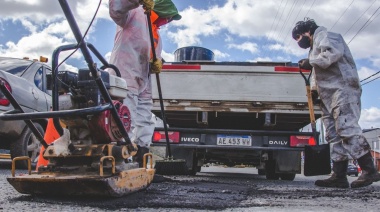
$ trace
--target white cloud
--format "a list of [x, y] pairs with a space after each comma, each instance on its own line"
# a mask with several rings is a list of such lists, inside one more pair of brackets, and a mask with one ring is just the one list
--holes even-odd
[[107, 52], [104, 57], [108, 63], [110, 61], [111, 53], [113, 52]]
[[225, 34], [225, 38], [226, 36], [225, 41], [226, 42], [228, 43], [233, 42], [233, 36], [229, 35], [230, 34]]
[[[299, 4], [287, 4], [274, 0], [261, 1], [241, 0], [237, 1], [233, 0], [227, 0], [225, 4], [219, 7], [215, 6], [204, 9], [197, 9], [189, 7], [179, 13], [184, 17], [179, 21], [173, 24], [179, 28], [175, 31], [170, 32], [170, 36], [174, 39], [178, 47], [190, 45], [202, 45], [202, 38], [214, 36], [219, 33], [226, 31], [229, 33], [225, 40], [227, 44], [239, 38], [245, 38], [256, 39], [269, 38], [270, 41], [264, 39], [260, 44], [259, 48], [267, 46], [271, 47], [270, 55], [275, 55], [271, 58], [276, 60], [277, 52], [283, 54], [287, 54], [298, 57], [307, 55], [307, 53], [298, 47], [291, 37], [291, 31], [297, 21], [303, 20], [305, 14], [309, 17], [314, 18], [318, 25], [324, 26], [329, 30], [334, 24], [333, 31], [343, 34], [348, 43], [378, 6], [376, 3], [354, 26], [353, 24], [360, 15], [366, 11], [373, 1], [371, 0], [365, 0], [353, 3], [343, 16], [339, 19], [342, 14], [347, 8], [347, 4], [342, 4], [341, 1], [327, 0], [321, 0], [311, 7], [312, 2], [305, 2], [305, 5]], [[380, 19], [375, 19], [370, 26], [365, 28], [349, 45], [353, 54], [355, 59], [370, 58], [374, 63], [379, 64], [380, 58], [378, 52], [380, 52], [379, 37], [378, 27], [373, 27], [380, 24]], [[279, 44], [273, 45], [273, 41]], [[277, 18], [276, 11], [279, 11]], [[340, 20], [335, 24], [338, 19]]]
[[247, 51], [253, 54], [255, 54], [259, 52], [258, 47], [259, 46], [255, 43], [249, 42], [245, 42], [241, 44], [228, 44], [228, 48], [232, 48], [244, 51]]
[[218, 21], [213, 13], [207, 10], [199, 10], [192, 8], [194, 7], [190, 7], [180, 12], [182, 19], [179, 21], [172, 21], [171, 25], [178, 27], [177, 31], [168, 33], [169, 37], [174, 40], [178, 47], [181, 47], [195, 45], [202, 45], [201, 41], [200, 36], [207, 36], [214, 35], [219, 32], [220, 28]]
[[[49, 58], [49, 64], [52, 60], [52, 54], [55, 49], [59, 46], [67, 44], [72, 42], [65, 41], [64, 37], [60, 37], [56, 36], [52, 33], [50, 33], [53, 28], [58, 27], [59, 29], [59, 24], [53, 24], [46, 28], [42, 31], [35, 33], [29, 35], [21, 38], [17, 43], [11, 42], [12, 41], [7, 42], [5, 46], [0, 46], [0, 55], [19, 58], [28, 57], [32, 59], [40, 57], [38, 56], [43, 56]], [[61, 53], [59, 58], [62, 59], [69, 55], [73, 51], [66, 51]], [[76, 51], [71, 57], [77, 59], [82, 57], [80, 51]]]
[[221, 51], [217, 49], [213, 49], [215, 50], [212, 50], [214, 54], [215, 58], [213, 59], [216, 61], [222, 61], [223, 58], [227, 58], [231, 56], [227, 53], [221, 52]]
[[[364, 32], [363, 32], [352, 41], [349, 45], [349, 46], [354, 57], [355, 59], [372, 58], [370, 59], [374, 61], [372, 62], [379, 61], [380, 57], [379, 54], [380, 50], [380, 46], [377, 44], [380, 40], [378, 31], [377, 33], [373, 33], [366, 31]], [[345, 41], [349, 42], [349, 39]]]
[[373, 63], [374, 66], [376, 67], [380, 67], [380, 57], [378, 58], [371, 59]]
[[359, 122], [360, 126], [364, 129], [375, 128], [380, 128], [380, 109], [375, 107], [370, 107], [372, 108], [362, 110], [361, 113], [361, 117]]
[[22, 19], [20, 20], [22, 24], [22, 25], [28, 29], [31, 33], [35, 33], [37, 30], [37, 26], [33, 23], [30, 21], [26, 19]]
[[168, 53], [163, 50], [161, 53], [162, 58], [167, 62], [174, 62], [174, 54], [170, 53]]
[[[379, 71], [376, 71], [367, 67], [361, 67], [358, 71], [359, 76], [360, 80], [366, 79], [367, 78], [373, 75], [377, 72]], [[372, 78], [367, 79], [370, 80], [374, 78]], [[377, 75], [380, 76], [380, 74]]]
[[264, 62], [271, 61], [273, 60], [269, 57], [263, 57], [265, 58], [261, 57], [256, 57], [258, 58], [254, 58], [253, 61], [254, 62], [258, 62], [259, 61]]
[[52, 36], [45, 32], [37, 33], [21, 38], [17, 43], [11, 42], [7, 42], [6, 45], [0, 48], [0, 54], [6, 56], [22, 58], [22, 57], [37, 58], [41, 55], [46, 57], [50, 57], [53, 49], [57, 47], [56, 43], [62, 43], [62, 39]]
[[[254, 43], [259, 43], [255, 40], [261, 41], [257, 48], [265, 50], [271, 50], [270, 55], [274, 61], [280, 53], [296, 57], [306, 55], [291, 38], [290, 34], [295, 22], [303, 19], [307, 12], [309, 17], [314, 18], [319, 25], [330, 28], [340, 16], [347, 6], [338, 1], [330, 0], [321, 0], [309, 10], [312, 2], [308, 2], [301, 8], [302, 4], [287, 4], [273, 0], [260, 1], [242, 0], [227, 0], [223, 6], [213, 6], [203, 9], [197, 9], [189, 7], [180, 12], [183, 19], [170, 23], [176, 30], [167, 31], [169, 38], [180, 47], [193, 45], [208, 46], [201, 41], [205, 37], [214, 37], [223, 33], [226, 45], [232, 42], [238, 43], [237, 38], [255, 39]], [[30, 1], [17, 0], [13, 1], [8, 0], [3, 2], [0, 11], [2, 15], [0, 20], [20, 20], [33, 33], [45, 24], [49, 25], [57, 21], [65, 20], [61, 9], [57, 1], [36, 0]], [[374, 65], [379, 65], [380, 57], [378, 53], [380, 49], [378, 31], [379, 19], [375, 19], [370, 26], [365, 28], [350, 44], [351, 50], [356, 59], [370, 58]], [[343, 34], [347, 31], [345, 38], [349, 41], [376, 9], [377, 3], [353, 26], [354, 21], [364, 12], [373, 1], [368, 0], [353, 3], [332, 30]], [[82, 32], [86, 29], [99, 2], [88, 0], [67, 0]], [[103, 1], [97, 17], [110, 20], [107, 7], [108, 1]], [[66, 39], [73, 39], [72, 34], [68, 27], [63, 25], [54, 32], [64, 34]], [[94, 35], [91, 34], [96, 26], [96, 21], [90, 31], [89, 38]], [[273, 42], [279, 44], [273, 46]], [[265, 48], [271, 46], [276, 48]], [[242, 52], [246, 50], [241, 48]]]
[[78, 72], [78, 68], [73, 66], [66, 63], [64, 63], [60, 66], [59, 67], [59, 71], [66, 70], [64, 71]]
[[[0, 7], [1, 16], [0, 21], [8, 20], [12, 20], [13, 22], [20, 21], [21, 25], [30, 33], [16, 42], [8, 42], [4, 45], [0, 45], [0, 55], [20, 58], [26, 56], [30, 58], [38, 58], [42, 55], [51, 59], [52, 52], [58, 47], [70, 43], [75, 43], [74, 36], [65, 18], [62, 10], [59, 5], [58, 1], [49, 1], [39, 0], [27, 1], [27, 5], [23, 0], [17, 0], [13, 1], [8, 1]], [[81, 31], [82, 35], [87, 28], [96, 10], [97, 4], [90, 0], [69, 0], [68, 2], [72, 12]], [[103, 1], [96, 18], [103, 18], [110, 19], [106, 5], [108, 1]], [[87, 36], [87, 40], [90, 37], [96, 23], [96, 19]], [[83, 56], [78, 51], [71, 58], [79, 58]], [[63, 52], [60, 58], [66, 57], [71, 52]], [[69, 64], [64, 66], [72, 69]]]

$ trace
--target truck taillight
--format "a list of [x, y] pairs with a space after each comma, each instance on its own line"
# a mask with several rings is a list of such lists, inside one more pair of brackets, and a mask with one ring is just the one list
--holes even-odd
[[[153, 142], [158, 143], [166, 142], [166, 138], [165, 133], [164, 131], [155, 131], [153, 135]], [[179, 143], [179, 132], [168, 132], [169, 140], [170, 143]]]
[[[7, 106], [11, 103], [10, 102], [2, 92], [0, 90], [0, 106]], [[10, 85], [7, 81], [2, 78], [0, 78], [0, 81], [4, 82], [5, 87], [10, 91], [8, 92], [12, 92], [12, 90]]]
[[290, 136], [290, 146], [293, 147], [302, 147], [306, 145], [316, 145], [316, 143], [315, 139], [311, 136]]

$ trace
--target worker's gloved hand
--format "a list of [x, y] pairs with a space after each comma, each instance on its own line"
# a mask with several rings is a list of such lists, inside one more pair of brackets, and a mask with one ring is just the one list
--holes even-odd
[[147, 11], [145, 12], [148, 12], [152, 10], [153, 10], [154, 6], [154, 0], [140, 0], [140, 4], [142, 4], [144, 9]]
[[151, 61], [150, 64], [150, 69], [151, 73], [160, 73], [162, 68], [162, 60], [160, 59], [156, 59], [155, 61]]
[[318, 91], [316, 90], [311, 90], [311, 95], [313, 103], [314, 104], [320, 104], [321, 102], [320, 98], [319, 97]]
[[298, 63], [300, 68], [303, 69], [308, 70], [312, 70], [313, 67], [310, 65], [309, 60], [310, 59], [305, 58], [307, 59], [301, 59]]

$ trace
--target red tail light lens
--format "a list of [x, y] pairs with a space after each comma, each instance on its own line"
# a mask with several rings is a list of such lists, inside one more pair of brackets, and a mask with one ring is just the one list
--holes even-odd
[[290, 146], [293, 147], [302, 147], [306, 145], [316, 145], [315, 139], [311, 136], [290, 136]]
[[[154, 143], [159, 143], [166, 142], [166, 138], [165, 133], [164, 131], [155, 131], [152, 138]], [[168, 132], [169, 142], [172, 143], [179, 143], [179, 132]]]
[[315, 141], [314, 137], [311, 136], [309, 139], [309, 145], [316, 145], [316, 141]]
[[162, 137], [160, 133], [156, 131], [155, 131], [153, 135], [153, 142], [159, 142], [157, 141], [161, 140]]
[[[10, 102], [0, 90], [0, 106], [7, 106], [11, 103]], [[12, 90], [10, 85], [7, 81], [2, 78], [0, 78], [0, 81], [4, 82], [5, 87], [12, 93]]]

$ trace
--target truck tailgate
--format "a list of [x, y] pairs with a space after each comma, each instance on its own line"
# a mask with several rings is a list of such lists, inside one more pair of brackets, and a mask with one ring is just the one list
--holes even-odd
[[[305, 87], [305, 83], [299, 73], [289, 72], [278, 72], [274, 71], [274, 67], [260, 66], [241, 66], [237, 68], [236, 66], [220, 66], [204, 65], [201, 70], [163, 70], [160, 75], [162, 90], [164, 99], [181, 100], [194, 100], [199, 101], [203, 100], [226, 101], [247, 101], [291, 103], [300, 102], [307, 102]], [[153, 95], [153, 99], [158, 99], [158, 93], [156, 87], [156, 79], [152, 76]]]
[[[249, 63], [253, 65], [165, 65], [160, 75], [161, 86], [167, 121], [170, 126], [181, 127], [205, 127], [225, 129], [250, 129], [297, 130], [310, 123], [305, 84], [304, 80], [300, 74], [298, 67], [290, 66], [266, 66]], [[160, 117], [160, 106], [156, 78], [152, 75], [153, 112]], [[320, 108], [314, 104], [316, 118], [320, 117]]]

